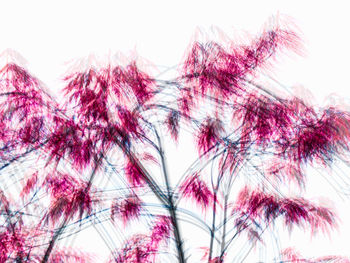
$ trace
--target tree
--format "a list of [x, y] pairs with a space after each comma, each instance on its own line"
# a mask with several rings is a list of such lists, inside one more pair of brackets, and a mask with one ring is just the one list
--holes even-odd
[[[263, 69], [270, 68], [276, 56], [283, 50], [298, 51], [301, 47], [300, 39], [294, 31], [276, 26], [266, 29], [248, 45], [231, 44], [225, 47], [215, 42], [193, 43], [178, 71], [179, 75], [170, 80], [162, 80], [141, 69], [135, 60], [124, 66], [110, 62], [103, 66], [88, 66], [65, 75], [64, 102], [60, 104], [45, 91], [43, 84], [23, 67], [15, 63], [8, 63], [0, 70], [1, 88], [0, 123], [1, 127], [1, 171], [14, 183], [1, 185], [1, 219], [3, 223], [0, 233], [0, 262], [90, 262], [96, 260], [91, 253], [60, 247], [59, 240], [78, 233], [84, 227], [95, 225], [104, 220], [111, 223], [118, 232], [119, 240], [104, 240], [111, 251], [110, 262], [243, 262], [259, 245], [268, 248], [266, 233], [276, 231], [283, 225], [291, 232], [295, 226], [311, 230], [311, 235], [321, 231], [327, 233], [337, 226], [336, 214], [331, 208], [311, 202], [301, 196], [305, 187], [306, 167], [312, 165], [331, 167], [335, 158], [348, 164], [350, 113], [337, 107], [322, 108], [307, 104], [303, 99], [282, 91], [277, 95], [258, 82], [263, 75]], [[192, 135], [199, 155], [182, 176], [170, 176], [167, 151], [168, 144], [178, 144], [186, 131]], [[346, 262], [347, 258], [329, 257], [305, 259], [290, 248], [285, 248], [270, 256], [272, 260], [284, 262]], [[205, 236], [205, 247], [189, 243], [182, 230], [186, 225], [190, 225]], [[22, 179], [11, 174], [19, 167], [25, 168], [25, 175]], [[195, 256], [198, 247], [201, 251], [199, 258]], [[128, 229], [128, 234], [120, 229]]]

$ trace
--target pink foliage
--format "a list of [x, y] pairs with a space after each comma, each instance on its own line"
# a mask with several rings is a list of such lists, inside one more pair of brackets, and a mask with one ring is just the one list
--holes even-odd
[[10, 254], [15, 254], [17, 256], [19, 248], [21, 251], [21, 246], [18, 242], [18, 246], [17, 243], [16, 238], [11, 234], [7, 232], [2, 232], [0, 235], [0, 249], [1, 247], [0, 254], [0, 262], [6, 262]]
[[288, 160], [278, 158], [274, 158], [274, 159], [268, 161], [267, 164], [268, 166], [266, 170], [267, 174], [275, 179], [277, 179], [281, 182], [285, 182], [290, 184], [293, 182], [297, 183], [298, 186], [302, 188], [305, 186], [305, 174], [299, 162], [293, 162], [287, 159]]
[[171, 236], [172, 226], [171, 218], [166, 216], [159, 216], [154, 225], [151, 231], [151, 239], [154, 246], [158, 247], [158, 244], [162, 241], [166, 241]]
[[[0, 126], [2, 130], [0, 136], [1, 142], [5, 145], [8, 150], [12, 150], [14, 154], [16, 149], [25, 150], [32, 146], [38, 146], [44, 140], [46, 124], [50, 118], [48, 101], [52, 100], [44, 91], [41, 87], [39, 81], [28, 73], [25, 69], [13, 63], [9, 63], [0, 70], [0, 87], [1, 91], [0, 110]], [[51, 102], [51, 106], [55, 106], [55, 102]]]
[[133, 185], [134, 186], [143, 186], [144, 184], [144, 176], [142, 171], [138, 164], [131, 162], [133, 161], [128, 160], [126, 164], [125, 171], [126, 177], [129, 183]]
[[22, 197], [27, 195], [33, 190], [36, 185], [38, 181], [38, 174], [39, 173], [35, 172], [28, 178], [20, 194]]
[[125, 132], [136, 137], [140, 137], [140, 135], [142, 132], [142, 130], [138, 121], [139, 119], [139, 117], [136, 112], [131, 112], [127, 109], [121, 107], [118, 111], [118, 116], [120, 120], [120, 125]]
[[247, 136], [250, 141], [254, 141], [257, 145], [268, 146], [273, 141], [277, 141], [282, 142], [287, 139], [292, 127], [292, 116], [293, 112], [289, 109], [287, 105], [280, 102], [276, 102], [261, 96], [250, 94], [242, 107], [242, 112], [238, 112], [234, 113], [242, 115], [242, 122], [243, 136]]
[[[25, 94], [25, 92], [30, 91], [34, 91], [39, 85], [39, 84], [38, 80], [29, 74], [26, 69], [25, 69], [14, 63], [8, 63], [0, 70], [0, 74], [1, 78], [3, 81], [1, 85], [1, 89], [6, 92], [17, 91], [18, 93], [17, 94]], [[16, 94], [17, 93], [13, 93], [14, 97]], [[38, 95], [40, 94], [36, 93], [34, 93]]]
[[56, 118], [56, 125], [55, 129], [50, 136], [46, 145], [44, 146], [49, 153], [50, 157], [49, 161], [55, 159], [57, 163], [63, 158], [67, 156], [71, 159], [75, 168], [82, 169], [86, 168], [95, 157], [95, 146], [94, 142], [90, 139], [84, 137], [84, 130], [76, 123], [71, 119], [69, 120], [61, 118]]
[[92, 209], [92, 204], [93, 200], [91, 196], [90, 188], [88, 186], [85, 182], [79, 181], [67, 174], [53, 174], [46, 177], [44, 184], [51, 195], [51, 202], [46, 221], [50, 220], [54, 223], [63, 216], [65, 219], [73, 216], [78, 213], [80, 219], [84, 213], [90, 214]]
[[201, 180], [198, 174], [194, 174], [186, 179], [180, 186], [180, 190], [181, 194], [185, 197], [193, 200], [204, 209], [206, 209], [213, 201], [214, 196], [210, 189], [209, 188], [203, 180]]
[[341, 149], [348, 149], [349, 145], [349, 123], [350, 117], [345, 113], [333, 111], [335, 109], [330, 109], [325, 111], [323, 116], [315, 120], [310, 120], [304, 125], [300, 129], [297, 134], [295, 141], [297, 146], [296, 151], [290, 152], [295, 160], [306, 161], [310, 161], [314, 159], [325, 162], [330, 160], [332, 160], [332, 155], [336, 153], [341, 153]]
[[181, 69], [182, 75], [187, 85], [193, 87], [192, 95], [196, 96], [205, 97], [207, 94], [219, 99], [224, 99], [234, 95], [240, 95], [244, 88], [243, 81], [248, 74], [252, 74], [254, 70], [265, 65], [267, 60], [276, 53], [278, 49], [290, 49], [297, 50], [300, 42], [295, 33], [291, 31], [276, 27], [262, 33], [261, 36], [253, 40], [249, 46], [245, 46], [237, 47], [237, 45], [230, 49], [222, 47], [218, 43], [212, 42], [205, 44], [195, 42], [189, 52], [185, 60]]
[[41, 141], [42, 133], [41, 135], [44, 124], [44, 121], [42, 117], [33, 117], [27, 121], [24, 127], [20, 129], [18, 133], [18, 137], [19, 141], [23, 143], [25, 145], [34, 145], [39, 144], [37, 143]]
[[162, 241], [166, 241], [170, 236], [172, 228], [171, 219], [166, 216], [158, 216], [151, 230], [150, 235], [137, 234], [130, 237], [119, 251], [117, 257], [116, 257], [108, 262], [129, 263], [147, 263], [156, 262], [158, 252], [160, 248]]
[[283, 250], [282, 250], [281, 254], [284, 260], [287, 260], [293, 263], [301, 263], [305, 262], [304, 260], [298, 252], [293, 248], [290, 247]]
[[75, 73], [69, 76], [65, 77], [64, 81], [69, 81], [68, 85], [64, 88], [66, 95], [70, 96], [69, 101], [75, 100], [80, 107], [77, 112], [79, 115], [87, 121], [93, 120], [94, 121], [108, 121], [107, 99], [107, 95], [105, 90], [101, 89], [98, 90], [99, 85], [102, 85], [99, 82], [98, 72], [92, 69], [88, 71], [83, 73]]
[[131, 88], [137, 100], [140, 104], [143, 104], [150, 99], [153, 95], [154, 81], [150, 76], [145, 73], [140, 71], [137, 67], [135, 62], [133, 62], [128, 65], [125, 72], [125, 81]]
[[202, 124], [200, 128], [199, 132], [197, 135], [197, 147], [200, 154], [204, 154], [207, 152], [220, 141], [220, 136], [223, 131], [223, 127], [221, 121], [217, 119], [213, 119], [207, 118]]
[[201, 262], [216, 263], [223, 263], [224, 261], [224, 257], [217, 257], [213, 258], [210, 260], [208, 260], [209, 254], [209, 248], [207, 247], [201, 247], [200, 249], [204, 251], [204, 255], [201, 258]]
[[168, 129], [172, 138], [176, 141], [177, 141], [179, 133], [179, 113], [173, 110], [168, 114], [168, 115], [166, 119], [165, 124], [167, 125], [167, 129]]
[[227, 145], [226, 153], [222, 155], [221, 156], [219, 160], [219, 167], [221, 167], [221, 170], [224, 172], [228, 170], [230, 173], [231, 174], [233, 172], [234, 168], [238, 163], [239, 157], [239, 150], [236, 144], [231, 143]]
[[18, 260], [23, 260], [27, 254], [25, 254], [31, 242], [27, 240], [29, 237], [28, 233], [21, 228], [21, 225], [16, 225], [10, 224], [5, 231], [0, 232], [0, 262], [7, 262], [10, 258]]
[[[153, 247], [149, 245], [151, 241], [149, 237], [147, 235], [143, 235], [139, 234], [140, 235], [135, 235], [130, 238], [119, 252], [118, 256], [115, 258], [115, 262], [122, 263], [150, 263], [154, 262], [155, 252], [156, 252], [154, 248]], [[113, 262], [112, 260], [109, 262]]]
[[128, 197], [121, 201], [115, 200], [112, 205], [111, 212], [111, 216], [113, 221], [115, 216], [119, 217], [123, 222], [125, 224], [131, 220], [133, 219], [137, 219], [140, 215], [142, 204], [141, 200], [140, 199], [137, 195], [133, 194], [134, 195], [129, 195]]
[[[66, 101], [61, 107], [44, 90], [40, 81], [19, 65], [10, 62], [0, 70], [0, 143], [1, 171], [15, 162], [22, 164], [23, 158], [37, 154], [47, 162], [42, 170], [45, 177], [36, 172], [24, 179], [20, 194], [21, 202], [16, 203], [0, 189], [0, 212], [2, 224], [0, 234], [0, 262], [46, 262], [43, 257], [50, 262], [97, 262], [91, 255], [70, 248], [58, 249], [55, 243], [73, 220], [83, 221], [98, 216], [104, 211], [102, 200], [113, 200], [110, 208], [112, 221], [121, 220], [124, 228], [133, 221], [154, 219], [147, 234], [134, 234], [126, 238], [120, 249], [114, 252], [111, 262], [128, 263], [146, 263], [157, 262], [162, 254], [176, 247], [179, 262], [186, 262], [187, 249], [181, 236], [180, 222], [190, 222], [210, 233], [210, 247], [206, 247], [202, 261], [210, 263], [222, 263], [234, 238], [244, 230], [250, 243], [263, 242], [261, 225], [269, 226], [280, 218], [289, 231], [295, 226], [311, 229], [312, 235], [318, 231], [327, 232], [337, 224], [335, 213], [329, 208], [316, 205], [302, 198], [292, 198], [268, 192], [266, 187], [253, 190], [246, 186], [239, 192], [231, 215], [227, 210], [232, 203], [230, 193], [242, 173], [261, 170], [255, 162], [262, 162], [262, 171], [286, 184], [294, 180], [302, 187], [305, 181], [302, 165], [315, 162], [329, 165], [336, 156], [343, 160], [350, 149], [350, 113], [333, 107], [321, 109], [308, 105], [298, 98], [282, 99], [260, 85], [257, 79], [258, 74], [271, 66], [270, 62], [277, 53], [286, 49], [297, 51], [300, 47], [298, 36], [288, 29], [283, 29], [278, 25], [268, 29], [245, 45], [238, 45], [231, 40], [226, 47], [214, 42], [202, 43], [194, 42], [180, 67], [180, 75], [171, 81], [157, 80], [137, 66], [135, 60], [124, 66], [107, 64], [104, 68], [89, 66], [85, 71], [75, 71], [62, 78], [65, 82], [64, 94]], [[176, 188], [172, 186], [164, 162], [158, 163], [157, 159], [166, 160], [157, 129], [159, 124], [164, 126], [176, 143], [179, 139], [180, 129], [183, 124], [194, 127], [195, 144], [200, 157], [190, 168]], [[123, 198], [108, 195], [104, 190], [96, 191], [94, 178], [96, 173], [107, 174], [119, 166], [122, 162], [124, 173], [111, 173], [109, 184], [121, 182], [111, 177], [120, 175], [131, 193]], [[284, 260], [292, 262], [350, 262], [345, 258], [334, 256], [303, 260], [293, 249], [285, 249], [281, 255]], [[211, 226], [206, 220], [179, 206], [180, 198], [185, 198], [205, 211], [209, 207], [213, 207]], [[151, 161], [162, 169], [160, 181], [145, 165]], [[211, 186], [200, 174], [211, 164]], [[76, 175], [58, 172], [63, 161], [67, 169], [72, 169]], [[152, 193], [158, 203], [147, 206], [143, 203]], [[213, 256], [214, 250], [221, 246], [220, 258]], [[226, 122], [232, 115], [234, 119], [234, 126]], [[85, 171], [90, 173], [89, 181], [85, 181]], [[51, 161], [54, 165], [52, 172], [47, 173], [46, 169], [51, 169]], [[165, 119], [153, 118], [165, 113]], [[92, 213], [95, 208], [101, 208], [101, 212]], [[40, 189], [47, 192], [42, 199]], [[222, 211], [216, 211], [217, 205], [223, 207]], [[42, 215], [34, 215], [35, 208]], [[270, 180], [261, 172], [262, 179]], [[226, 205], [221, 206], [221, 197]], [[12, 189], [12, 184], [4, 189]]]
[[290, 229], [295, 225], [303, 227], [310, 226], [313, 234], [316, 230], [321, 230], [326, 233], [330, 228], [335, 226], [335, 215], [331, 210], [325, 207], [318, 207], [301, 198], [283, 198], [275, 196], [271, 194], [267, 194], [259, 190], [252, 191], [246, 187], [239, 193], [236, 204], [236, 209], [254, 219], [259, 218], [269, 222], [280, 216], [284, 218], [285, 225]]
[[342, 256], [326, 256], [315, 258], [305, 258], [301, 256], [301, 254], [291, 247], [284, 249], [281, 251], [281, 255], [284, 261], [294, 263], [305, 263], [303, 262], [312, 263], [349, 263], [350, 259]]

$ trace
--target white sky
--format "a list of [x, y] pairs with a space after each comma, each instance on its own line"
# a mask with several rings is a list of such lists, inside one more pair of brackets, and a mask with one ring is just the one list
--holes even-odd
[[[67, 69], [66, 63], [78, 57], [86, 57], [92, 52], [102, 55], [120, 52], [126, 55], [137, 54], [157, 65], [172, 66], [180, 62], [194, 34], [199, 29], [211, 35], [213, 26], [220, 28], [231, 37], [242, 37], [246, 33], [255, 35], [271, 15], [280, 14], [290, 16], [302, 33], [306, 51], [304, 56], [282, 56], [282, 62], [277, 64], [273, 76], [280, 82], [287, 86], [302, 85], [314, 94], [315, 101], [322, 104], [328, 94], [336, 93], [345, 98], [350, 98], [349, 76], [350, 46], [350, 36], [349, 31], [350, 19], [348, 1], [283, 1], [279, 0], [273, 1], [235, 1], [156, 1], [152, 0], [142, 1], [65, 1], [18, 1], [0, 1], [0, 53], [8, 47], [17, 51], [28, 61], [28, 69], [57, 94], [61, 85], [60, 79]], [[349, 254], [346, 239], [350, 234], [350, 214], [342, 210], [344, 228], [333, 239], [333, 244], [323, 243], [323, 238], [316, 240], [319, 244], [308, 249], [309, 242], [308, 238], [297, 241], [303, 251], [318, 251], [320, 256], [328, 253]], [[326, 186], [321, 194], [331, 192]], [[318, 184], [315, 190], [321, 190], [322, 184]]]

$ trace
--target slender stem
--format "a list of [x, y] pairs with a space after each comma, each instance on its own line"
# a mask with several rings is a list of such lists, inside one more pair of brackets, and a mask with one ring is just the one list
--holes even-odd
[[208, 262], [210, 263], [210, 262], [212, 258], [213, 247], [215, 232], [216, 213], [217, 193], [217, 189], [215, 189], [214, 192], [213, 206], [212, 223], [211, 234], [209, 250]]
[[224, 204], [224, 216], [223, 229], [221, 245], [220, 262], [222, 261], [223, 257], [223, 252], [225, 248], [225, 244], [226, 230], [227, 213], [228, 194], [225, 195]]
[[163, 204], [168, 205], [168, 203], [167, 198], [154, 180], [151, 176], [146, 169], [137, 158], [133, 152], [126, 147], [120, 142], [116, 142], [120, 148], [128, 158], [131, 163], [137, 166], [140, 170], [143, 178], [152, 191], [156, 196]]
[[[214, 189], [213, 211], [212, 222], [211, 236], [209, 250], [208, 262], [210, 263], [210, 262], [212, 258], [213, 248], [215, 234], [216, 226], [215, 228], [216, 219], [216, 215], [217, 197], [217, 193], [224, 174], [224, 169], [228, 156], [229, 153], [227, 153], [221, 167], [221, 169], [217, 179], [216, 186], [213, 187]], [[224, 154], [226, 151], [225, 149]], [[224, 228], [225, 230], [225, 225]]]
[[173, 199], [173, 195], [171, 189], [169, 179], [167, 168], [166, 158], [163, 149], [160, 137], [156, 129], [154, 128], [155, 133], [158, 141], [159, 151], [160, 156], [161, 160], [163, 173], [167, 189], [167, 197], [169, 205], [168, 208], [170, 215], [172, 223], [174, 229], [174, 233], [178, 255], [178, 259], [180, 263], [184, 263], [186, 262], [183, 249], [183, 242], [181, 236], [176, 213], [176, 208], [174, 205]]
[[[249, 227], [248, 226], [247, 224], [246, 226], [245, 226], [238, 230], [236, 232], [233, 236], [225, 246], [224, 250], [221, 253], [220, 258], [222, 258], [223, 257], [226, 250], [228, 250], [228, 248], [231, 244], [233, 241], [237, 236], [239, 234], [244, 230]], [[244, 223], [247, 219], [247, 218], [244, 221]]]
[[178, 254], [178, 258], [180, 263], [185, 263], [186, 261], [184, 255], [181, 236], [177, 220], [176, 213], [174, 206], [171, 206], [169, 210], [171, 218], [172, 223], [174, 228], [174, 235], [175, 237], [177, 250]]
[[56, 232], [53, 237], [50, 241], [49, 245], [45, 252], [45, 254], [41, 262], [44, 263], [48, 262], [48, 260], [50, 256], [56, 242], [59, 237], [63, 232], [70, 218], [71, 217], [66, 217], [59, 228]]
[[221, 244], [220, 261], [221, 262], [223, 262], [223, 258], [225, 249], [226, 241], [226, 230], [227, 216], [228, 200], [230, 192], [231, 187], [233, 182], [237, 179], [237, 175], [232, 181], [233, 174], [234, 175], [239, 163], [239, 161], [238, 160], [234, 168], [231, 173], [227, 187], [224, 200], [224, 210], [223, 229]]

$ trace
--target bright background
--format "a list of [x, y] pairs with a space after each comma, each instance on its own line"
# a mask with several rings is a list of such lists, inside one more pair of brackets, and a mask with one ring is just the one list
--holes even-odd
[[[60, 79], [67, 69], [67, 63], [79, 57], [86, 57], [93, 52], [102, 56], [120, 53], [127, 57], [139, 55], [148, 60], [161, 70], [163, 66], [170, 67], [179, 63], [195, 34], [202, 32], [207, 36], [215, 38], [215, 26], [232, 38], [243, 39], [247, 36], [257, 34], [272, 15], [289, 16], [295, 27], [299, 29], [305, 45], [304, 55], [282, 55], [271, 75], [286, 86], [303, 86], [313, 94], [313, 102], [322, 105], [329, 100], [328, 94], [335, 93], [349, 102], [350, 96], [349, 82], [350, 40], [349, 28], [350, 20], [348, 1], [263, 1], [259, 0], [253, 1], [156, 1], [152, 0], [141, 1], [18, 1], [0, 1], [0, 52], [8, 48], [16, 50], [28, 61], [27, 66], [31, 72], [45, 83], [49, 89], [58, 94], [62, 84]], [[332, 242], [321, 236], [314, 239], [311, 246], [309, 236], [296, 233], [294, 243], [305, 256], [320, 256], [330, 254], [350, 255], [348, 244], [350, 233], [350, 202], [341, 199], [336, 193], [316, 172], [311, 172], [309, 197], [327, 195], [333, 199], [343, 222], [339, 230], [332, 235]], [[106, 249], [93, 231], [79, 242], [88, 249], [93, 247], [103, 253]], [[344, 170], [346, 176], [350, 170]]]

